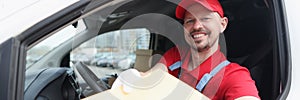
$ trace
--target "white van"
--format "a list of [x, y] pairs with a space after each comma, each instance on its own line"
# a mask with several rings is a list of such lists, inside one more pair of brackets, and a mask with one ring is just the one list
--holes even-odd
[[[0, 81], [0, 100], [10, 100], [53, 99], [57, 100], [66, 99], [82, 99], [89, 96], [106, 90], [111, 88], [112, 80], [118, 76], [118, 74], [129, 68], [135, 68], [141, 71], [145, 71], [152, 67], [168, 49], [180, 43], [182, 28], [181, 21], [175, 18], [174, 12], [176, 6], [180, 0], [28, 0], [22, 1], [18, 0], [0, 1], [1, 14], [0, 17]], [[300, 67], [300, 62], [296, 61], [300, 58], [300, 48], [295, 44], [300, 42], [300, 29], [297, 24], [300, 23], [300, 15], [297, 10], [300, 9], [298, 0], [219, 0], [223, 7], [225, 14], [229, 19], [229, 24], [222, 37], [221, 48], [231, 62], [235, 62], [249, 69], [252, 77], [255, 81], [259, 92], [259, 96], [264, 100], [271, 100], [278, 99], [283, 100], [288, 99], [293, 100], [299, 98], [300, 86], [300, 78], [295, 78], [300, 76]], [[123, 56], [132, 62], [123, 67], [118, 60], [112, 59]], [[119, 67], [107, 67], [116, 63]], [[92, 62], [96, 62], [100, 65], [96, 65]]]

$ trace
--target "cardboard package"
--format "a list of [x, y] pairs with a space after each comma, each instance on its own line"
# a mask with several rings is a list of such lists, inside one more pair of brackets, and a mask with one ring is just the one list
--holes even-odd
[[114, 83], [111, 89], [96, 94], [83, 99], [86, 100], [97, 100], [101, 99], [106, 100], [209, 100], [209, 98], [208, 98], [193, 88], [164, 71], [160, 69], [152, 70], [143, 75], [135, 69], [130, 69], [121, 73]]

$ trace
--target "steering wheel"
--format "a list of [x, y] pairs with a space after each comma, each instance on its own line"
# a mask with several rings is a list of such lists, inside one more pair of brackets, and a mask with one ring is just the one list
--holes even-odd
[[83, 64], [82, 62], [78, 61], [77, 63], [76, 61], [75, 67], [79, 73], [87, 83], [93, 91], [94, 90], [97, 94], [97, 92], [101, 92], [105, 90], [109, 89], [109, 85], [107, 84], [102, 80], [97, 77], [87, 66], [88, 65]]

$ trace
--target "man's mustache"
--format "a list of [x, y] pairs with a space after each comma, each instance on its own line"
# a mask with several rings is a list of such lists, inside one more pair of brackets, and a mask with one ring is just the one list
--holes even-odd
[[192, 30], [192, 32], [190, 32], [191, 35], [196, 32], [199, 32], [207, 34], [210, 33], [205, 31], [206, 30], [202, 30], [198, 29], [200, 30]]

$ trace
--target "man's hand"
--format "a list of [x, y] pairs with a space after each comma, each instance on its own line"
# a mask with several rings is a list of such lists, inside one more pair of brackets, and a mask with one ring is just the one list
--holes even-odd
[[240, 97], [235, 99], [236, 100], [261, 100], [259, 98], [252, 96], [244, 96]]
[[144, 76], [148, 74], [148, 73], [152, 73], [150, 72], [158, 69], [168, 72], [167, 68], [164, 64], [160, 63], [158, 63], [149, 70], [145, 72], [140, 72], [141, 75]]

